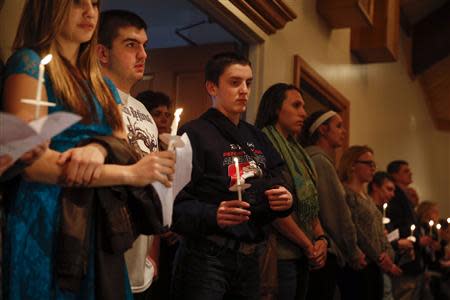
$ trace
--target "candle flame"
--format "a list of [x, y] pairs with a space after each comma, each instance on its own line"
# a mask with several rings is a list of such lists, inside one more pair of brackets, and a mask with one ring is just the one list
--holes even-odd
[[412, 232], [413, 231], [415, 230], [415, 226], [413, 223], [410, 228]]
[[450, 223], [450, 217], [448, 218], [447, 219], [447, 223]]
[[180, 118], [181, 113], [183, 112], [183, 108], [180, 108], [176, 109], [176, 110], [174, 114], [175, 118]]
[[52, 59], [52, 54], [50, 54], [46, 55], [41, 61], [40, 64], [45, 65], [47, 65]]
[[441, 224], [438, 223], [436, 226], [436, 229], [439, 230], [441, 229]]
[[429, 221], [429, 225], [431, 228], [434, 224], [434, 221], [432, 220]]
[[388, 205], [389, 204], [385, 203], [383, 205], [383, 209], [386, 209]]

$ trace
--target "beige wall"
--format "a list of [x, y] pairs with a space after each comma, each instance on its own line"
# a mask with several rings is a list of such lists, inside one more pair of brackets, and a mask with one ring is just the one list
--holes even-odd
[[[373, 148], [379, 168], [385, 169], [388, 162], [395, 159], [403, 159], [409, 161], [414, 174], [413, 186], [417, 188], [421, 199], [427, 199], [439, 202], [443, 216], [450, 216], [450, 134], [438, 131], [434, 128], [424, 100], [424, 95], [418, 81], [412, 81], [408, 76], [403, 49], [401, 49], [399, 61], [394, 63], [372, 64], [359, 64], [352, 58], [349, 50], [350, 38], [350, 29], [330, 30], [315, 12], [315, 0], [286, 0], [298, 15], [296, 20], [287, 24], [284, 29], [268, 37], [261, 49], [265, 72], [256, 76], [262, 76], [262, 91], [278, 81], [293, 82], [293, 55], [298, 54], [351, 102], [350, 133], [350, 144], [367, 144]], [[249, 119], [254, 118], [256, 105], [249, 107]], [[260, 95], [261, 91], [255, 91]]]

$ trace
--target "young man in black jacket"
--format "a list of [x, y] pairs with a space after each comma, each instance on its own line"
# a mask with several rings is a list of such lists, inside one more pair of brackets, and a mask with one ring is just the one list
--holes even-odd
[[[387, 217], [390, 219], [390, 230], [399, 229], [400, 240], [406, 238], [411, 234], [410, 226], [414, 224], [416, 229], [413, 233], [417, 240], [414, 244], [415, 259], [407, 259], [403, 262], [401, 258], [398, 263], [403, 271], [402, 276], [392, 278], [392, 283], [394, 299], [407, 300], [425, 299], [424, 295], [427, 293], [424, 275], [425, 268], [422, 255], [423, 247], [427, 246], [431, 240], [430, 236], [423, 235], [420, 231], [420, 226], [417, 215], [410, 200], [406, 191], [407, 187], [412, 183], [412, 173], [407, 162], [402, 160], [396, 160], [388, 164], [387, 170], [394, 180], [395, 186], [395, 193], [388, 206], [386, 212]], [[403, 255], [403, 259], [408, 256]]]
[[[252, 78], [252, 71], [250, 63], [246, 58], [233, 53], [222, 53], [213, 57], [208, 63], [205, 70], [206, 88], [213, 101], [213, 107], [197, 119], [186, 124], [180, 131], [189, 135], [193, 150], [193, 162], [192, 181], [178, 196], [175, 202], [173, 229], [185, 237], [180, 247], [175, 265], [172, 293], [174, 299], [259, 299], [259, 272], [258, 259], [265, 241], [264, 227], [276, 218], [287, 216], [291, 212], [292, 196], [281, 177], [285, 165], [281, 158], [262, 132], [253, 126], [241, 120], [240, 116], [246, 109]], [[234, 158], [238, 159], [240, 177], [252, 186], [243, 191], [242, 196], [243, 201], [238, 200], [237, 192], [228, 190], [237, 180]]]

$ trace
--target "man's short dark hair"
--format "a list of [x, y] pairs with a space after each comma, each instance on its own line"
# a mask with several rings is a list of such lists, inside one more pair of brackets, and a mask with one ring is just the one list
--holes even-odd
[[374, 175], [371, 182], [368, 185], [368, 190], [369, 194], [372, 194], [374, 187], [374, 185], [378, 187], [380, 187], [384, 184], [385, 180], [388, 180], [394, 183], [392, 176], [387, 173], [382, 171], [379, 171], [374, 174]]
[[171, 106], [171, 102], [169, 96], [161, 92], [157, 92], [148, 90], [140, 93], [136, 96], [136, 99], [143, 103], [146, 108], [149, 112], [154, 109], [160, 106], [166, 106], [169, 110]]
[[408, 165], [408, 162], [403, 160], [396, 160], [391, 162], [390, 162], [387, 167], [387, 171], [390, 175], [398, 173], [398, 172], [403, 165]]
[[207, 63], [205, 69], [205, 81], [210, 81], [218, 86], [220, 77], [228, 66], [236, 64], [252, 67], [250, 61], [245, 57], [237, 53], [233, 52], [224, 52], [214, 55]]
[[147, 32], [147, 26], [145, 22], [141, 17], [134, 13], [130, 11], [124, 10], [108, 10], [101, 12], [100, 17], [100, 21], [98, 33], [98, 42], [106, 47], [111, 48], [113, 40], [117, 37], [120, 28], [129, 27], [134, 27], [138, 29], [143, 29]]

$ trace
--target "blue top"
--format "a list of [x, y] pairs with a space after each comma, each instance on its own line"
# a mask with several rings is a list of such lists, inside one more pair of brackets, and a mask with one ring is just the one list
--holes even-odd
[[[95, 289], [93, 255], [90, 255], [88, 273], [83, 281], [80, 293], [76, 295], [66, 291], [61, 291], [57, 286], [54, 275], [54, 263], [60, 215], [60, 204], [59, 197], [62, 186], [32, 182], [22, 179], [15, 198], [10, 203], [7, 219], [5, 242], [4, 265], [5, 299], [95, 299]], [[81, 141], [99, 135], [112, 135], [112, 130], [107, 122], [100, 104], [94, 96], [97, 118], [95, 123], [87, 124], [77, 123], [51, 139], [50, 148], [57, 151], [62, 152], [74, 147]], [[37, 79], [39, 70], [40, 57], [36, 52], [30, 49], [20, 49], [7, 61], [5, 78], [14, 74], [25, 74]], [[62, 104], [61, 99], [56, 98], [48, 74], [45, 74], [45, 86], [49, 102], [57, 103], [55, 107], [49, 107], [48, 114], [68, 110]], [[113, 93], [116, 103], [121, 104], [120, 96], [111, 81], [106, 79], [106, 83]], [[127, 276], [125, 276], [127, 291], [126, 299], [133, 299]]]

